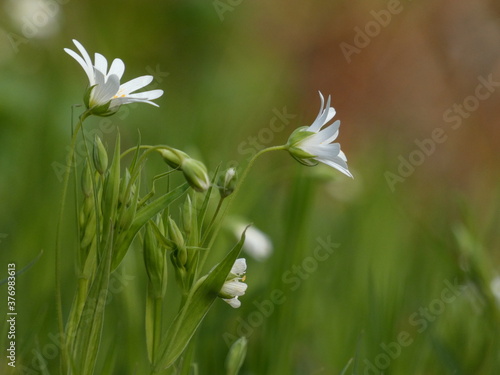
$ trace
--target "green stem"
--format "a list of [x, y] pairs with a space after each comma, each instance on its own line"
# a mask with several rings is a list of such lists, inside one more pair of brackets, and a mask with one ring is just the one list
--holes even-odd
[[[286, 145], [280, 145], [267, 148], [261, 150], [257, 153], [251, 158], [242, 175], [240, 180], [237, 185], [234, 191], [228, 198], [228, 202], [223, 210], [217, 225], [215, 228], [213, 233], [208, 244], [206, 254], [208, 251], [212, 246], [214, 242], [221, 227], [225, 217], [232, 203], [237, 195], [247, 176], [256, 159], [265, 153], [273, 151], [284, 150], [288, 149]], [[203, 261], [199, 268], [200, 270], [203, 265]], [[206, 255], [203, 257], [206, 258]]]
[[201, 241], [202, 248], [214, 224], [222, 206], [224, 199], [222, 196], [221, 198], [220, 198], [213, 216], [211, 220]]
[[56, 227], [55, 256], [55, 272], [56, 294], [56, 305], [58, 325], [62, 345], [61, 352], [61, 366], [62, 374], [67, 373], [68, 367], [68, 355], [66, 342], [66, 338], [64, 332], [64, 328], [62, 306], [61, 286], [60, 263], [60, 246], [61, 226], [63, 221], [65, 205], [72, 162], [74, 158], [75, 145], [78, 133], [83, 125], [83, 121], [90, 115], [86, 110], [80, 117], [71, 138], [70, 150], [66, 158], [66, 167], [63, 179], [63, 189], [60, 204], [60, 209], [58, 221]]
[[152, 362], [155, 363], [159, 354], [159, 350], [161, 341], [162, 333], [162, 323], [163, 313], [162, 308], [163, 302], [163, 298], [154, 298], [154, 305], [153, 310], [154, 308], [153, 335], [153, 343]]

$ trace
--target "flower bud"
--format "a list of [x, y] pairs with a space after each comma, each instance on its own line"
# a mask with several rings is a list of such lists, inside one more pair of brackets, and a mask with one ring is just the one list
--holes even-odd
[[174, 169], [180, 169], [183, 163], [186, 159], [189, 159], [189, 156], [185, 153], [179, 150], [172, 148], [164, 148], [157, 151], [161, 154], [161, 155], [166, 163], [171, 167]]
[[195, 221], [193, 204], [189, 195], [187, 195], [183, 206], [182, 217], [182, 221], [184, 232], [187, 234], [191, 233], [193, 229], [193, 225]]
[[93, 153], [93, 157], [94, 165], [97, 171], [102, 175], [106, 172], [108, 165], [108, 156], [105, 148], [100, 138], [96, 135], [95, 137]]
[[184, 238], [182, 234], [175, 221], [170, 217], [168, 219], [168, 233], [170, 238], [177, 248], [184, 247], [185, 245]]
[[207, 190], [210, 186], [210, 182], [207, 170], [205, 165], [200, 161], [190, 158], [184, 160], [181, 166], [184, 176], [187, 181], [193, 189], [199, 192], [203, 192]]
[[226, 360], [225, 364], [226, 370], [227, 375], [237, 375], [245, 359], [247, 350], [247, 340], [245, 337], [241, 337], [233, 343], [230, 348]]
[[92, 183], [92, 175], [88, 164], [86, 162], [82, 172], [81, 181], [81, 188], [83, 193], [85, 197], [89, 198], [92, 194], [93, 190]]
[[221, 198], [225, 198], [230, 195], [234, 191], [237, 181], [237, 176], [236, 169], [234, 168], [229, 168], [224, 175], [225, 176], [219, 176], [218, 183], [219, 192], [221, 197]]
[[168, 220], [168, 230], [169, 236], [172, 241], [175, 245], [175, 252], [177, 259], [179, 265], [184, 267], [187, 262], [187, 250], [185, 244], [184, 237], [181, 232], [177, 225], [173, 219], [169, 217]]

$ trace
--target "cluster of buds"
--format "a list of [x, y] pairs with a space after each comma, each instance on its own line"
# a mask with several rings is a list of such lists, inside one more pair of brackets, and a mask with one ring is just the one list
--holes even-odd
[[199, 192], [205, 192], [210, 186], [210, 182], [206, 166], [200, 161], [192, 158], [182, 151], [172, 148], [166, 148], [158, 149], [165, 162], [174, 169], [182, 171], [186, 180], [193, 189]]
[[83, 198], [82, 207], [79, 214], [79, 226], [81, 230], [80, 247], [78, 260], [79, 262], [79, 269], [82, 275], [85, 274], [89, 275], [94, 271], [88, 269], [85, 265], [87, 262], [88, 254], [95, 252], [97, 245], [96, 231], [97, 215], [98, 214], [94, 208], [95, 203], [93, 183], [94, 185], [93, 177], [94, 177], [89, 164], [85, 164], [82, 172], [81, 181], [81, 187], [83, 194]]

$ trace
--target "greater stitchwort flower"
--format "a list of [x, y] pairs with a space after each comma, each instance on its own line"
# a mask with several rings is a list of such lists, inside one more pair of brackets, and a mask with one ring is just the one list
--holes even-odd
[[320, 91], [321, 107], [318, 115], [314, 122], [309, 127], [305, 126], [296, 129], [291, 135], [287, 143], [286, 148], [295, 159], [305, 165], [312, 166], [321, 162], [338, 170], [350, 177], [353, 177], [348, 168], [346, 155], [341, 151], [339, 143], [332, 143], [337, 137], [339, 133], [340, 120], [336, 120], [332, 125], [324, 126], [335, 116], [336, 112], [334, 108], [330, 106], [331, 99], [329, 95], [326, 105], [324, 105], [324, 98]]
[[243, 282], [245, 279], [246, 265], [246, 261], [244, 258], [240, 258], [235, 261], [230, 273], [227, 278], [218, 295], [233, 308], [238, 308], [241, 306], [241, 302], [239, 301], [238, 297], [244, 295], [248, 285]]
[[81, 56], [72, 50], [65, 48], [64, 50], [80, 64], [86, 73], [89, 80], [89, 88], [85, 95], [85, 104], [92, 114], [100, 116], [108, 116], [113, 114], [118, 110], [121, 105], [136, 102], [141, 102], [159, 106], [151, 101], [158, 98], [163, 94], [163, 90], [158, 89], [139, 93], [133, 93], [144, 87], [152, 82], [154, 76], [148, 75], [135, 78], [123, 84], [119, 84], [125, 70], [125, 66], [122, 60], [118, 58], [114, 59], [109, 69], [107, 59], [99, 53], [95, 53], [95, 59], [93, 65], [89, 55], [85, 49], [77, 40], [73, 40], [73, 42], [81, 54]]

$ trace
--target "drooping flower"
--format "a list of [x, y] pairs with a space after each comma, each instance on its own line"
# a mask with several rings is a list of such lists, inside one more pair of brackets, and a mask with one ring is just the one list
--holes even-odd
[[326, 105], [323, 96], [320, 91], [321, 104], [320, 111], [314, 122], [309, 126], [304, 126], [297, 129], [292, 133], [287, 143], [286, 148], [295, 159], [305, 165], [309, 166], [313, 166], [321, 162], [336, 169], [350, 177], [353, 177], [348, 169], [346, 155], [341, 151], [339, 143], [332, 143], [337, 137], [339, 133], [340, 119], [325, 127], [330, 120], [335, 116], [336, 112], [334, 108], [330, 106], [331, 98], [329, 95]]
[[158, 98], [163, 94], [163, 90], [158, 89], [137, 93], [133, 93], [149, 84], [153, 81], [153, 76], [147, 75], [135, 78], [123, 84], [119, 84], [125, 70], [125, 66], [122, 60], [117, 58], [113, 60], [108, 71], [108, 63], [106, 58], [99, 53], [95, 53], [94, 65], [89, 55], [83, 46], [76, 40], [72, 40], [81, 55], [70, 49], [66, 48], [64, 50], [80, 64], [84, 70], [89, 80], [89, 88], [85, 95], [85, 104], [92, 114], [103, 116], [107, 116], [115, 113], [121, 105], [137, 102], [147, 103], [155, 106], [159, 106], [151, 101]]
[[233, 308], [239, 308], [241, 305], [241, 301], [239, 301], [238, 297], [244, 295], [248, 285], [244, 283], [246, 270], [246, 260], [243, 258], [238, 258], [235, 262], [226, 280], [219, 293], [219, 296]]

